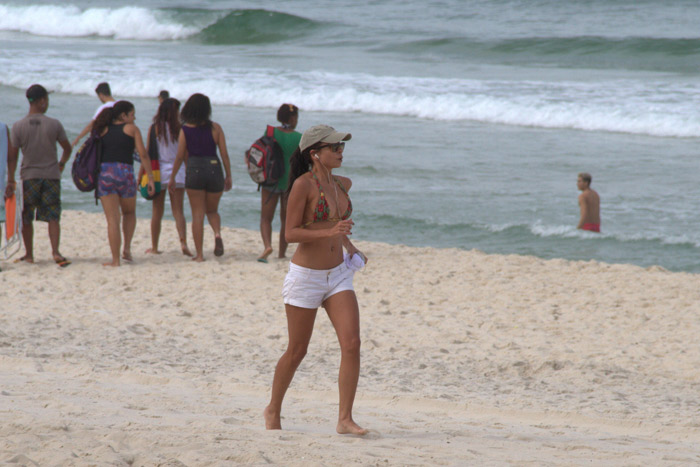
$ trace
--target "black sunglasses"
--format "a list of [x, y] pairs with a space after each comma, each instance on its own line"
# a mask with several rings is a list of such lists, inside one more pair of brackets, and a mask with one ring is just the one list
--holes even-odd
[[333, 152], [337, 152], [345, 147], [345, 142], [338, 142], [340, 143], [335, 143], [323, 145], [319, 147], [319, 150], [323, 148], [328, 147]]

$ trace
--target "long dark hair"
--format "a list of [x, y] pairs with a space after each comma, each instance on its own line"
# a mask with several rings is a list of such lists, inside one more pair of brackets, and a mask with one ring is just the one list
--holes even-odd
[[127, 114], [136, 108], [130, 101], [120, 100], [115, 103], [112, 107], [108, 107], [102, 110], [95, 120], [93, 125], [92, 132], [100, 135], [113, 121], [117, 119], [123, 114]]
[[197, 126], [212, 126], [211, 115], [212, 110], [210, 100], [206, 95], [199, 93], [195, 93], [189, 97], [182, 109], [180, 116], [183, 124], [189, 124]]
[[290, 158], [290, 167], [288, 183], [286, 194], [288, 196], [296, 179], [300, 177], [311, 170], [313, 166], [311, 155], [311, 150], [318, 150], [323, 144], [322, 142], [318, 142], [308, 147], [302, 152], [299, 147], [294, 151]]
[[156, 131], [156, 135], [165, 140], [168, 130], [170, 133], [170, 140], [174, 143], [178, 141], [178, 136], [181, 128], [179, 115], [180, 103], [177, 99], [171, 98], [166, 98], [160, 105], [156, 114], [153, 119], [153, 125], [155, 125]]

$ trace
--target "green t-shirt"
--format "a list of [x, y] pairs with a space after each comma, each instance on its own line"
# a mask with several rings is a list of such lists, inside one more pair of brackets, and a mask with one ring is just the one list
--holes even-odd
[[274, 128], [274, 137], [282, 149], [284, 156], [284, 173], [275, 187], [274, 186], [276, 192], [282, 192], [287, 190], [290, 167], [290, 158], [294, 151], [298, 148], [302, 134], [296, 131], [288, 133], [283, 131], [278, 128]]

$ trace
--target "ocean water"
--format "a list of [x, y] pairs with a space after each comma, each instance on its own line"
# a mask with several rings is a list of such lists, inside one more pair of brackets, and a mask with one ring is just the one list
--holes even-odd
[[[86, 123], [99, 103], [92, 90], [99, 81], [110, 81], [115, 97], [131, 99], [137, 106], [137, 123], [144, 130], [156, 110], [156, 92], [164, 88], [183, 101], [195, 91], [211, 96], [215, 120], [224, 125], [234, 173], [234, 189], [223, 197], [221, 212], [225, 225], [258, 229], [260, 196], [244, 170], [242, 153], [274, 117], [281, 102], [292, 102], [301, 108], [299, 130], [322, 122], [353, 133], [340, 173], [353, 178], [354, 238], [424, 246], [474, 248], [487, 252], [661, 266], [674, 271], [700, 272], [700, 252], [698, 158], [700, 143], [700, 3], [688, 0], [651, 1], [637, 0], [505, 0], [461, 1], [291, 0], [284, 2], [213, 0], [187, 2], [148, 0], [133, 2], [31, 0], [0, 3], [0, 120], [12, 123], [26, 113], [25, 88], [36, 81], [53, 90], [49, 114], [61, 120], [72, 138]], [[577, 172], [589, 171], [602, 200], [602, 235], [578, 231]], [[64, 174], [64, 202], [67, 208], [99, 210], [91, 196], [78, 192]], [[140, 200], [138, 216], [150, 215], [148, 202]]]

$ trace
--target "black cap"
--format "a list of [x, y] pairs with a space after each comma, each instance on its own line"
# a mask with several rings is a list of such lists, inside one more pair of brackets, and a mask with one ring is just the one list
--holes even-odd
[[26, 92], [26, 96], [29, 102], [32, 103], [38, 100], [48, 96], [48, 91], [42, 86], [38, 84], [33, 84], [28, 88]]

